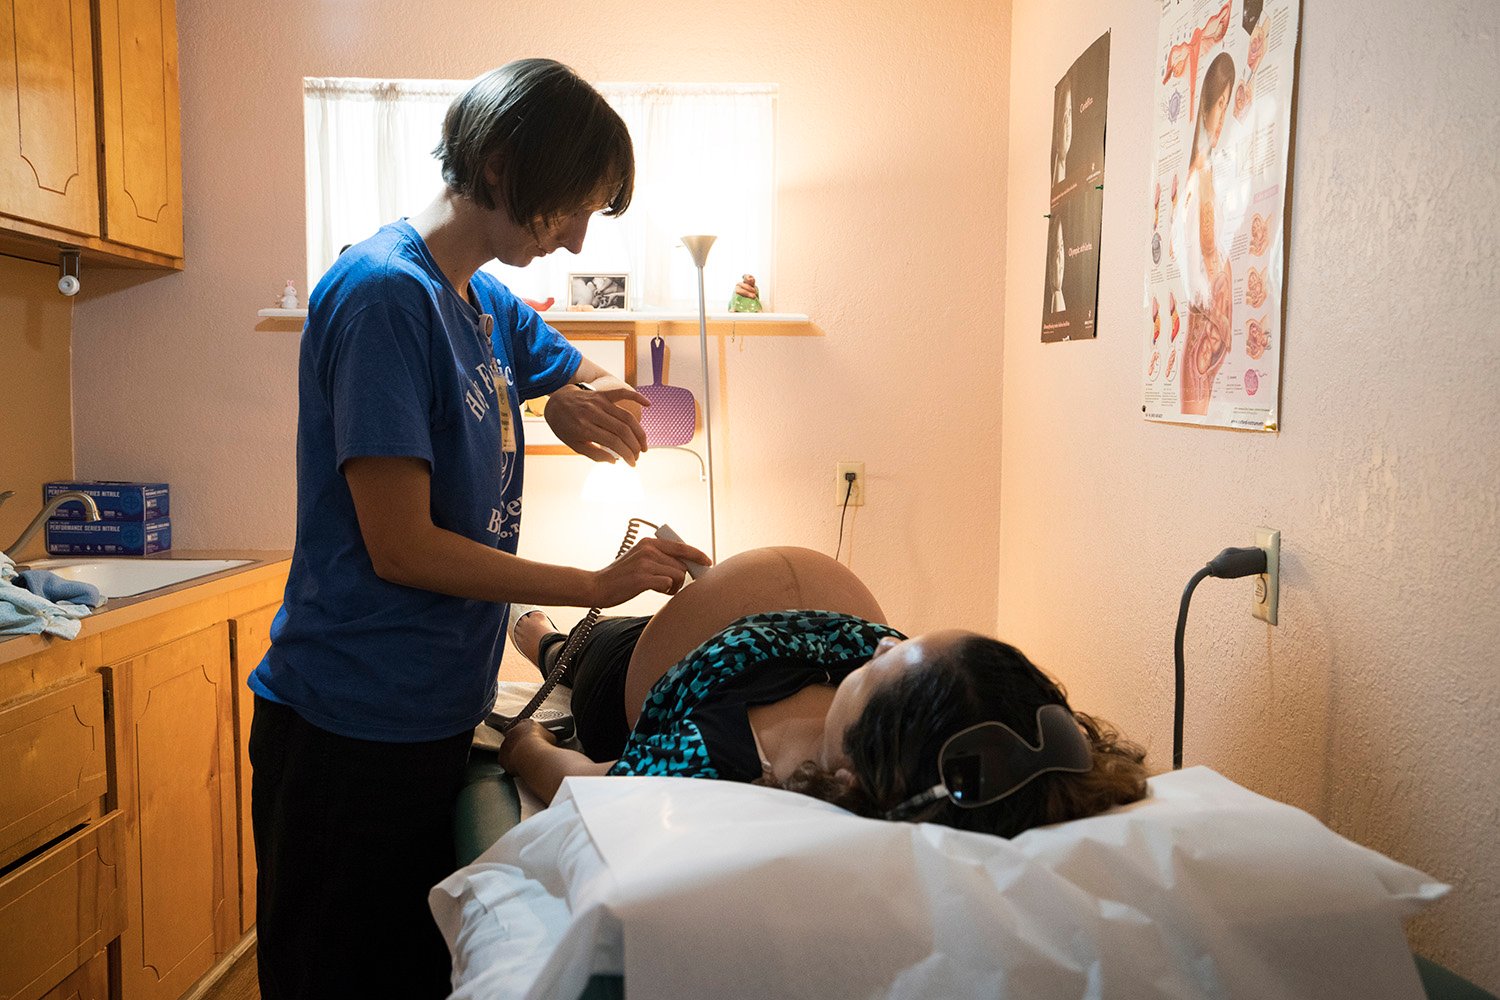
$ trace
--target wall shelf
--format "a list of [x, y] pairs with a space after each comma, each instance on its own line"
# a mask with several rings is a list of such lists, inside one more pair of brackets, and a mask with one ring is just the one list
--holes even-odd
[[[575, 311], [549, 310], [539, 314], [550, 325], [560, 330], [633, 326], [640, 336], [696, 336], [698, 331], [697, 312], [656, 312], [613, 310]], [[744, 313], [712, 312], [707, 317], [709, 332], [716, 335], [747, 336], [822, 336], [822, 331], [803, 313]], [[307, 309], [266, 308], [258, 311], [259, 318], [271, 320], [305, 320]]]
[[[539, 314], [554, 325], [558, 322], [686, 322], [697, 323], [698, 317], [696, 311], [671, 311], [591, 310], [576, 311], [566, 310], [548, 310]], [[767, 312], [751, 313], [709, 312], [707, 316], [709, 323], [727, 321], [741, 323], [806, 323], [810, 320], [805, 314]]]

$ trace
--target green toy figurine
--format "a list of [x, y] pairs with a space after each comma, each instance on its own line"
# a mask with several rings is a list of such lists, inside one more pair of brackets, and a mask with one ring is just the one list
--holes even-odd
[[730, 312], [756, 313], [763, 311], [759, 295], [759, 291], [754, 276], [750, 274], [744, 274], [741, 281], [736, 285], [728, 307]]

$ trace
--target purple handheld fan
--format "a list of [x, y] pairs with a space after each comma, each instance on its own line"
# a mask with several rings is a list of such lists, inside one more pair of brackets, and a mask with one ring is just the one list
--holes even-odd
[[658, 336], [650, 341], [653, 373], [652, 384], [637, 387], [638, 391], [650, 400], [651, 405], [644, 410], [640, 421], [650, 447], [683, 445], [692, 439], [696, 423], [696, 405], [694, 397], [688, 389], [663, 384], [661, 380], [665, 350], [665, 340]]

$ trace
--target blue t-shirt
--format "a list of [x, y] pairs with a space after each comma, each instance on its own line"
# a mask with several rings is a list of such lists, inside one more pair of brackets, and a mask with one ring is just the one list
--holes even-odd
[[313, 291], [300, 348], [296, 543], [283, 605], [271, 625], [271, 649], [248, 679], [255, 693], [291, 707], [319, 728], [352, 738], [409, 743], [449, 737], [479, 724], [493, 705], [508, 606], [401, 586], [376, 577], [341, 467], [353, 456], [417, 457], [431, 467], [431, 519], [439, 527], [511, 553], [517, 549], [522, 500], [520, 401], [558, 390], [575, 374], [582, 355], [494, 277], [476, 272], [470, 284], [478, 309], [450, 286], [415, 229], [401, 220], [344, 252]]

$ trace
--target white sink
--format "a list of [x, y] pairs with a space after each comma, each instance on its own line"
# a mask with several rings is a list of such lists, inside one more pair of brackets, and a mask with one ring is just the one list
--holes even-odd
[[25, 565], [26, 569], [48, 570], [66, 579], [90, 583], [98, 588], [107, 599], [128, 597], [248, 564], [250, 559], [172, 559], [119, 557], [83, 559], [53, 559], [30, 562]]

